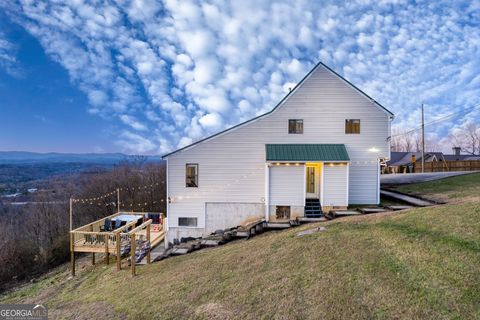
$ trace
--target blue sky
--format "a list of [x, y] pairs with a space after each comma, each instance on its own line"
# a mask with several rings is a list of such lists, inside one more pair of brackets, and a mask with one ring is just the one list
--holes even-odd
[[454, 117], [426, 128], [428, 140], [447, 152], [451, 146], [450, 135], [463, 126], [480, 121], [480, 110], [472, 109], [480, 104], [480, 1], [316, 1], [233, 1], [130, 1], [78, 1], [16, 1], [0, 3], [0, 150], [16, 150], [74, 152], [120, 152], [150, 154], [161, 154], [270, 110], [295, 83], [319, 61], [327, 64], [395, 113], [394, 133], [403, 132], [419, 126], [421, 102], [426, 104], [426, 122], [432, 121], [456, 112]]

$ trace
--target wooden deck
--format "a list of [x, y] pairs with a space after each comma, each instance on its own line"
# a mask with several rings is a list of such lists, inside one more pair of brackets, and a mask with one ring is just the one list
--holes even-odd
[[[162, 224], [152, 224], [152, 220], [147, 218], [147, 213], [129, 212], [119, 212], [117, 213], [70, 231], [70, 245], [72, 269], [72, 274], [75, 274], [75, 252], [92, 253], [92, 263], [95, 264], [95, 254], [98, 253], [104, 254], [106, 263], [108, 264], [110, 254], [116, 255], [117, 269], [121, 270], [121, 261], [122, 257], [131, 253], [131, 259], [135, 261], [136, 248], [140, 245], [144, 245], [149, 243], [149, 248], [153, 248], [163, 241], [165, 234]], [[103, 231], [102, 228], [105, 224], [106, 218], [111, 220], [120, 215], [128, 215], [139, 216], [139, 220], [131, 221], [116, 229], [108, 231]], [[150, 261], [150, 250], [148, 250], [148, 261]], [[134, 267], [132, 271], [134, 274]]]

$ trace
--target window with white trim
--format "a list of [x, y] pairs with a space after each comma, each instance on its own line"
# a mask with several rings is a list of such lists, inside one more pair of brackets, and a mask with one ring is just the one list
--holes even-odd
[[360, 119], [346, 119], [345, 122], [345, 133], [348, 134], [360, 134]]
[[303, 134], [303, 119], [289, 119], [288, 126], [288, 133], [291, 134]]
[[186, 173], [186, 187], [198, 187], [198, 164], [187, 163], [186, 166], [185, 175]]

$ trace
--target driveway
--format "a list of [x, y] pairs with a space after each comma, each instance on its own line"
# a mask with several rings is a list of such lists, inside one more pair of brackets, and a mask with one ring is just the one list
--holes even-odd
[[447, 172], [421, 173], [397, 174], [385, 174], [381, 175], [381, 184], [384, 185], [407, 184], [436, 180], [448, 177], [461, 175], [468, 174], [475, 172], [476, 171], [458, 171], [456, 172]]

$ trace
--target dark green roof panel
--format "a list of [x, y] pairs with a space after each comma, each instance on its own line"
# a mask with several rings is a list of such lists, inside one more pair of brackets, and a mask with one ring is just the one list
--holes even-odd
[[348, 161], [350, 160], [344, 144], [266, 144], [266, 161]]

